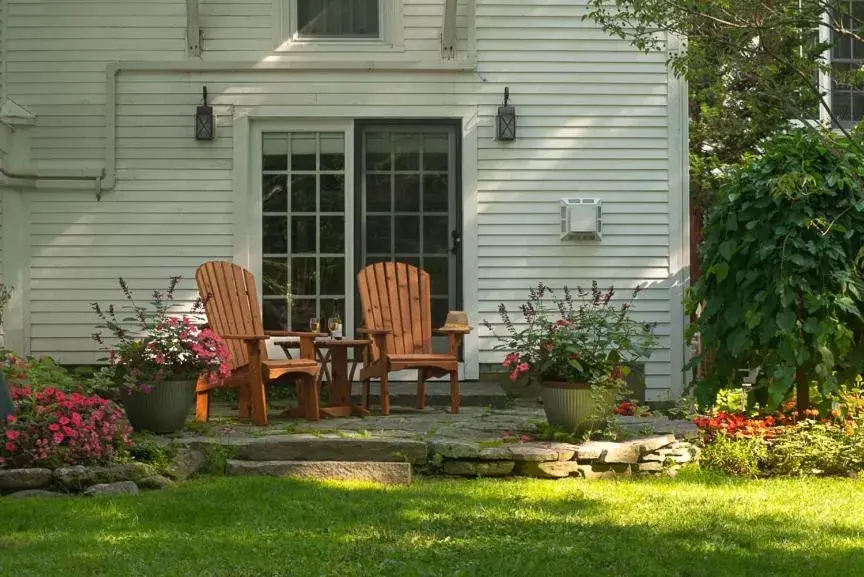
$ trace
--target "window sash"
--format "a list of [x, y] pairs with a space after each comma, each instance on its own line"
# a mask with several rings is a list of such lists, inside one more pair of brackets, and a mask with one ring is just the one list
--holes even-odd
[[302, 41], [377, 40], [382, 39], [385, 25], [384, 18], [384, 8], [380, 0], [291, 0], [291, 12], [295, 38]]

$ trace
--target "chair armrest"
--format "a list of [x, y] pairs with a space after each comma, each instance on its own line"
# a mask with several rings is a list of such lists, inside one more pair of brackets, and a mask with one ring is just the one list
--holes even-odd
[[274, 337], [278, 338], [285, 337], [316, 338], [329, 336], [325, 333], [318, 333], [299, 331], [265, 331], [265, 335], [269, 337]]
[[443, 327], [438, 329], [432, 330], [433, 334], [444, 335], [455, 334], [459, 334], [463, 335], [470, 334], [473, 330], [473, 328], [469, 326], [470, 327]]

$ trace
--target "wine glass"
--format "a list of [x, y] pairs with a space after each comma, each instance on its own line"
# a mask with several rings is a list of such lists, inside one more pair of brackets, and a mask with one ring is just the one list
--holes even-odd
[[309, 320], [309, 328], [310, 332], [316, 333], [320, 333], [320, 326], [319, 319], [313, 315]]
[[328, 327], [330, 334], [334, 334], [338, 328], [339, 324], [339, 320], [338, 316], [333, 315], [328, 320]]

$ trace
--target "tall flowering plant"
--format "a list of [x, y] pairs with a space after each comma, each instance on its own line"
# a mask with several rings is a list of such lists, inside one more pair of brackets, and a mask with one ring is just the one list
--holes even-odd
[[503, 363], [513, 381], [524, 377], [539, 381], [584, 383], [609, 388], [621, 385], [629, 372], [629, 364], [640, 358], [647, 357], [655, 343], [654, 324], [640, 322], [632, 318], [633, 302], [642, 289], [637, 287], [626, 301], [620, 303], [614, 300], [615, 289], [601, 290], [595, 281], [590, 290], [563, 288], [560, 296], [543, 282], [529, 290], [529, 300], [521, 306], [522, 323], [516, 325], [504, 304], [499, 305], [499, 314], [505, 333], [499, 335], [487, 320], [483, 324], [500, 340], [496, 349], [509, 352]]
[[[96, 328], [109, 330], [116, 342], [110, 346], [99, 331], [92, 336], [107, 352], [109, 365], [101, 375], [127, 391], [151, 392], [154, 383], [166, 381], [189, 381], [203, 375], [213, 382], [223, 379], [230, 374], [230, 353], [223, 340], [210, 329], [201, 327], [201, 302], [196, 302], [190, 314], [174, 314], [174, 295], [181, 277], [171, 277], [167, 292], [155, 291], [149, 307], [138, 304], [126, 282], [121, 278], [119, 283], [127, 304], [118, 311], [113, 305], [105, 307], [93, 302], [92, 307], [101, 322]], [[123, 312], [129, 314], [121, 319]]]

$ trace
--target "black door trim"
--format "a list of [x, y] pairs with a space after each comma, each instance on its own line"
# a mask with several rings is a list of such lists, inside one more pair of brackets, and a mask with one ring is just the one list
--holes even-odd
[[[445, 127], [453, 128], [455, 133], [455, 215], [456, 226], [464, 238], [464, 229], [462, 203], [462, 155], [463, 151], [462, 140], [462, 119], [444, 118], [372, 118], [368, 119], [359, 119], [354, 121], [354, 222], [354, 260], [355, 266], [354, 277], [363, 269], [361, 241], [360, 234], [363, 229], [362, 222], [362, 204], [363, 150], [363, 132], [370, 127], [405, 126], [409, 125]], [[464, 291], [462, 266], [464, 243], [460, 243], [456, 256], [456, 308], [461, 310], [463, 306], [463, 295]], [[359, 298], [355, 298], [354, 317], [354, 327], [362, 327], [362, 312]], [[356, 294], [356, 280], [354, 288]]]

